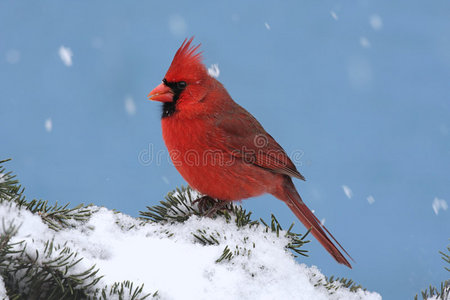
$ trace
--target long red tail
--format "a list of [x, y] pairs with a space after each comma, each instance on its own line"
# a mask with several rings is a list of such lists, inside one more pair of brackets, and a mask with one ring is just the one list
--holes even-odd
[[352, 267], [346, 258], [335, 245], [332, 239], [353, 262], [354, 260], [326, 228], [303, 202], [294, 185], [293, 184], [291, 179], [289, 178], [284, 187], [285, 196], [281, 199], [288, 205], [291, 210], [304, 225], [305, 227], [310, 228], [313, 235], [322, 245], [335, 259], [339, 263], [343, 264], [352, 269]]

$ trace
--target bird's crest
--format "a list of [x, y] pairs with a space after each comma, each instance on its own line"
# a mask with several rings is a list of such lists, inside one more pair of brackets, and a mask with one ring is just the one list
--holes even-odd
[[185, 39], [181, 46], [177, 51], [169, 68], [166, 74], [166, 79], [169, 81], [177, 81], [182, 80], [187, 81], [190, 79], [195, 81], [201, 79], [201, 77], [207, 74], [206, 68], [202, 62], [202, 52], [198, 51], [201, 44], [197, 45], [192, 45], [193, 37], [189, 39]]

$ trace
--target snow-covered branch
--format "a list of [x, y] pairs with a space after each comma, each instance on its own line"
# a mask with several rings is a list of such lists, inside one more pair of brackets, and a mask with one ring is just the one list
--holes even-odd
[[239, 206], [231, 205], [209, 217], [204, 217], [192, 202], [200, 195], [189, 189], [181, 189], [169, 194], [160, 206], [150, 207], [137, 218], [101, 207], [81, 205], [71, 209], [66, 206], [49, 206], [46, 202], [26, 201], [16, 180], [11, 174], [6, 173], [0, 185], [0, 296], [45, 299], [149, 299], [153, 297], [160, 299], [381, 299], [380, 295], [366, 291], [352, 282], [344, 279], [332, 280], [326, 278], [316, 267], [298, 263], [294, 258], [295, 253], [304, 255], [305, 236], [282, 229], [274, 216], [267, 222], [251, 220], [251, 215]]

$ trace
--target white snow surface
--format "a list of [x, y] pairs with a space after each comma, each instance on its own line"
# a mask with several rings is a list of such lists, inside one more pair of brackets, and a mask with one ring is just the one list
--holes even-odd
[[10, 299], [7, 297], [6, 290], [3, 279], [0, 275], [0, 299]]
[[[382, 299], [378, 293], [360, 291], [354, 293], [345, 288], [340, 288], [331, 295], [323, 286], [313, 286], [323, 276], [315, 266], [309, 267], [304, 264], [299, 264], [285, 248], [287, 242], [286, 238], [277, 238], [275, 234], [264, 232], [263, 227], [237, 228], [234, 222], [227, 223], [223, 218], [216, 219], [192, 217], [184, 223], [168, 224], [164, 225], [151, 223], [142, 224], [132, 217], [103, 208], [92, 207], [93, 214], [88, 221], [78, 224], [75, 228], [65, 229], [57, 232], [50, 230], [40, 217], [26, 210], [17, 208], [14, 204], [2, 203], [0, 207], [0, 219], [7, 224], [11, 222], [21, 226], [11, 242], [26, 241], [26, 252], [34, 257], [37, 249], [42, 254], [46, 241], [54, 239], [54, 244], [65, 244], [84, 258], [71, 272], [83, 271], [95, 264], [100, 270], [99, 275], [105, 275], [97, 284], [95, 288], [100, 288], [118, 281], [130, 280], [137, 284], [144, 284], [144, 291], [149, 294], [157, 291], [161, 299], [350, 299]], [[219, 232], [220, 245], [206, 246], [196, 243], [192, 233], [199, 229]], [[216, 262], [226, 245], [233, 250], [237, 244], [252, 250], [250, 255], [235, 255], [231, 261]], [[5, 294], [5, 287], [0, 280], [0, 297]], [[174, 234], [169, 238], [167, 230]], [[58, 250], [51, 254], [58, 256]]]
[[59, 53], [58, 51], [61, 60], [62, 60], [65, 65], [69, 67], [72, 66], [72, 58], [73, 54], [70, 48], [63, 46], [62, 45], [59, 49]]

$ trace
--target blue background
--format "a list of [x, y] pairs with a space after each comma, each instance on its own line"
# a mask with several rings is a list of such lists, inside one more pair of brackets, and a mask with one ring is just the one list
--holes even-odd
[[[308, 181], [295, 183], [304, 199], [356, 260], [353, 271], [336, 264], [315, 240], [308, 247], [312, 257], [299, 260], [318, 266], [325, 274], [349, 277], [369, 289], [380, 292], [385, 299], [405, 299], [448, 278], [438, 251], [446, 248], [450, 234], [450, 210], [432, 211], [434, 198], [450, 201], [450, 1], [399, 1], [201, 1], [195, 3], [179, 1], [0, 1], [0, 158], [14, 158], [7, 166], [18, 174], [28, 196], [66, 203], [95, 203], [136, 216], [148, 205], [155, 205], [166, 193], [185, 182], [170, 162], [161, 136], [159, 104], [147, 100], [148, 91], [159, 84], [183, 38], [195, 35], [195, 42], [201, 42], [206, 65], [219, 63], [220, 79], [235, 100], [249, 110], [289, 153], [302, 153], [295, 162]], [[254, 212], [255, 217], [269, 218], [272, 211], [286, 227], [296, 218], [282, 202], [267, 195], [242, 202], [244, 207]], [[73, 66], [67, 67], [57, 54], [61, 46], [69, 47], [73, 53]], [[128, 114], [124, 104], [127, 98], [134, 99], [136, 114]], [[354, 191], [351, 200], [343, 193], [342, 184]], [[370, 25], [374, 15], [382, 20], [382, 27]], [[44, 123], [51, 118], [52, 131], [45, 130]], [[376, 200], [372, 205], [366, 199], [371, 195]]]

